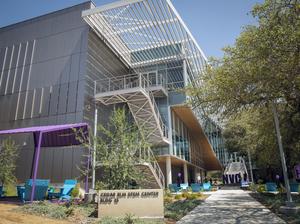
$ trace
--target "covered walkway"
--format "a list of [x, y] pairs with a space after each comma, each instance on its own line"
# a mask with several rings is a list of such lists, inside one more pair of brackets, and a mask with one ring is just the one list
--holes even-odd
[[250, 224], [260, 224], [265, 223], [263, 224], [277, 223], [275, 224], [285, 223], [285, 222], [261, 204], [254, 199], [245, 191], [237, 189], [239, 190], [220, 190], [214, 193], [202, 204], [197, 207], [191, 212], [186, 216], [181, 219], [177, 224], [189, 224], [212, 223], [216, 224], [218, 223], [223, 224], [227, 223], [229, 224], [236, 223], [243, 224], [241, 223]]

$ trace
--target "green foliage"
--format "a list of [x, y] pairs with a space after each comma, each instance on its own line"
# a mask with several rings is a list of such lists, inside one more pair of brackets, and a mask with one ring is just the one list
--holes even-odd
[[95, 217], [96, 206], [92, 204], [85, 205], [80, 205], [72, 203], [69, 203], [61, 205], [59, 204], [53, 203], [46, 201], [40, 201], [42, 202], [37, 202], [30, 204], [26, 204], [17, 208], [17, 211], [29, 214], [37, 215], [55, 219], [62, 219], [71, 218], [69, 219], [75, 222], [73, 223], [87, 223], [82, 221], [83, 220], [87, 220], [87, 217]]
[[165, 205], [165, 218], [169, 218], [174, 220], [177, 221], [187, 214], [190, 211], [200, 204], [202, 202], [199, 200], [182, 200], [184, 201], [179, 200], [181, 201], [176, 201], [176, 202]]
[[125, 223], [128, 224], [134, 224], [135, 222], [135, 218], [133, 214], [126, 214], [124, 218]]
[[108, 188], [107, 184], [106, 184], [101, 181], [96, 181], [95, 188], [97, 190], [104, 190], [108, 189]]
[[182, 195], [183, 198], [187, 198], [189, 194], [190, 193], [186, 190], [183, 190], [181, 195]]
[[186, 90], [194, 99], [193, 104], [200, 107], [208, 114], [218, 114], [229, 121], [228, 133], [233, 133], [226, 138], [229, 149], [233, 151], [252, 151], [255, 155], [255, 159], [263, 159], [259, 163], [276, 164], [280, 165], [276, 157], [276, 141], [274, 137], [274, 129], [270, 104], [276, 101], [280, 117], [281, 132], [288, 165], [292, 165], [300, 160], [300, 74], [300, 50], [300, 13], [299, 0], [282, 1], [270, 0], [265, 0], [265, 2], [253, 8], [252, 14], [258, 21], [258, 26], [246, 26], [232, 47], [224, 47], [224, 57], [218, 60], [212, 59], [206, 71], [201, 77], [201, 88], [190, 87]]
[[16, 188], [14, 184], [9, 184], [5, 185], [5, 196], [9, 196], [8, 197], [12, 196], [16, 196], [17, 194]]
[[164, 192], [164, 196], [167, 197], [172, 197], [172, 195], [170, 189], [165, 189]]
[[10, 138], [4, 140], [0, 146], [0, 184], [5, 185], [14, 184], [16, 180], [15, 176], [16, 162], [18, 155], [18, 148], [14, 141]]
[[265, 184], [260, 184], [258, 185], [256, 190], [258, 191], [256, 192], [262, 193], [266, 191], [266, 187]]
[[198, 198], [198, 195], [197, 194], [189, 193], [186, 197], [187, 200], [194, 200]]
[[71, 192], [71, 196], [72, 198], [76, 198], [79, 197], [80, 188], [80, 184], [78, 182]]
[[165, 195], [164, 199], [164, 203], [171, 203], [173, 201], [173, 197], [166, 197]]
[[179, 200], [183, 198], [182, 194], [176, 194], [174, 198], [177, 200]]
[[94, 140], [96, 145], [96, 156], [97, 160], [101, 165], [96, 168], [101, 168], [101, 172], [103, 173], [103, 177], [101, 181], [106, 185], [108, 189], [126, 189], [131, 188], [132, 183], [137, 183], [143, 180], [144, 175], [136, 165], [137, 159], [135, 156], [138, 153], [139, 149], [146, 149], [149, 145], [144, 140], [136, 126], [129, 121], [125, 109], [115, 109], [112, 114], [108, 122], [107, 126], [99, 125], [98, 128], [100, 136]]
[[18, 208], [18, 210], [23, 212], [25, 213], [38, 215], [47, 217], [51, 218], [60, 219], [65, 219], [67, 216], [68, 208], [64, 206], [60, 206], [56, 204], [45, 201], [41, 201], [43, 202], [38, 202], [30, 204], [25, 204], [25, 205]]

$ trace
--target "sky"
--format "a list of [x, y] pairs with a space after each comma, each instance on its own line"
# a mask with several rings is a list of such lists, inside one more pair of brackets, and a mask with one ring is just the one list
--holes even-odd
[[[233, 45], [236, 39], [243, 28], [246, 25], [256, 24], [256, 20], [250, 13], [252, 7], [257, 3], [263, 2], [263, 0], [172, 0], [174, 5], [207, 57], [222, 57], [223, 53], [222, 48], [229, 45]], [[15, 23], [67, 7], [86, 1], [84, 0], [0, 0], [0, 27], [6, 26]], [[115, 1], [113, 0], [94, 0], [95, 4], [98, 6]]]

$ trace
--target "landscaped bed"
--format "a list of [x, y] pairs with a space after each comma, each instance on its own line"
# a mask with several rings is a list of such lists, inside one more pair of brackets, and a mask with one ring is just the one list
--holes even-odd
[[201, 193], [191, 193], [185, 192], [181, 194], [175, 195], [166, 192], [164, 197], [165, 205], [165, 220], [142, 220], [135, 217], [129, 214], [123, 218], [119, 218], [105, 217], [100, 221], [96, 218], [97, 214], [97, 204], [88, 204], [90, 205], [81, 204], [77, 202], [60, 204], [47, 201], [42, 202], [38, 202], [21, 206], [13, 211], [20, 213], [40, 216], [49, 218], [53, 219], [57, 219], [69, 221], [74, 223], [107, 224], [147, 224], [151, 224], [174, 223], [180, 219], [197, 206], [203, 202], [208, 196]]
[[[286, 195], [285, 193], [280, 193], [276, 194], [270, 193], [251, 193], [250, 195], [254, 198], [279, 216], [283, 219], [288, 223], [294, 223], [292, 224], [300, 223], [300, 214], [294, 215], [286, 215], [279, 212], [279, 210], [280, 206], [285, 205], [285, 201], [287, 200]], [[300, 206], [300, 196], [299, 194], [297, 195], [292, 195], [293, 199], [294, 202]]]

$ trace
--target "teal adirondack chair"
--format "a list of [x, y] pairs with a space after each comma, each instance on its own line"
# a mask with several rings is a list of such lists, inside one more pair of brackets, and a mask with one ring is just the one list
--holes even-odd
[[[40, 179], [36, 179], [35, 182], [35, 192], [33, 201], [34, 200], [43, 200], [46, 198], [46, 194], [50, 180]], [[31, 197], [32, 187], [32, 179], [28, 179], [25, 183], [25, 186], [23, 187], [19, 187], [18, 190], [18, 194], [23, 202], [28, 201], [30, 201]]]
[[172, 192], [178, 193], [179, 192], [182, 190], [180, 186], [179, 188], [177, 184], [169, 184], [169, 190]]
[[203, 188], [202, 184], [194, 183], [191, 184], [192, 192], [200, 192]]
[[62, 188], [60, 188], [60, 192], [54, 192], [54, 189], [53, 189], [49, 192], [48, 193], [48, 198], [52, 199], [53, 198], [59, 198], [61, 200], [65, 199], [70, 200], [72, 191], [75, 187], [77, 183], [77, 180], [68, 179], [67, 181], [66, 179]]
[[291, 192], [299, 192], [300, 188], [299, 190], [299, 183], [290, 183], [290, 188]]
[[266, 185], [266, 190], [269, 192], [276, 192], [277, 191], [277, 187], [276, 183], [272, 182], [268, 182], [264, 185]]
[[0, 199], [3, 195], [3, 186], [0, 186]]
[[182, 183], [184, 184], [180, 184], [181, 189], [183, 190], [187, 190], [189, 186], [188, 183]]
[[208, 181], [207, 183], [203, 183], [203, 187], [204, 191], [210, 191], [212, 187], [210, 183]]

